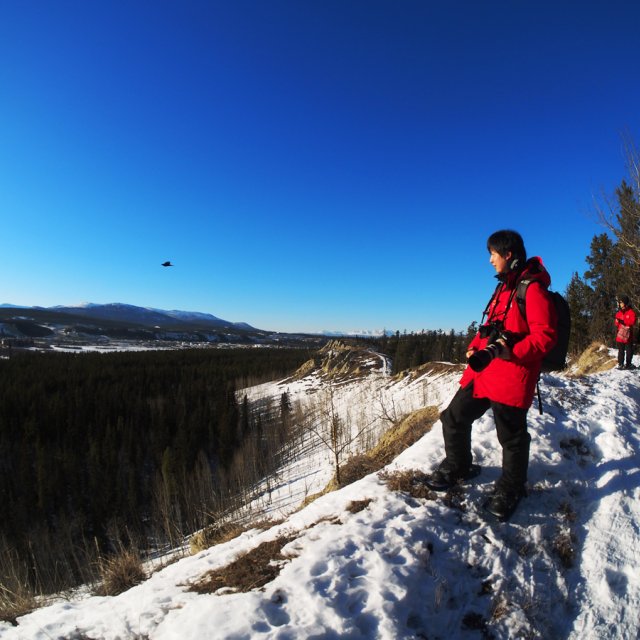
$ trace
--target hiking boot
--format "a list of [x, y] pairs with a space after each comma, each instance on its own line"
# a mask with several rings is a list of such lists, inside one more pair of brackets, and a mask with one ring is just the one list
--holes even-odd
[[501, 521], [506, 521], [512, 516], [525, 492], [524, 489], [517, 491], [507, 489], [503, 487], [497, 487], [482, 507], [488, 512]]
[[464, 470], [450, 467], [445, 461], [439, 465], [438, 469], [428, 476], [424, 483], [430, 488], [435, 491], [446, 491], [458, 483], [478, 476], [481, 470], [481, 466], [474, 464], [470, 465], [468, 469]]
[[634, 370], [636, 368], [633, 364], [629, 364], [625, 366], [624, 369], [629, 370]]
[[625, 369], [624, 365], [620, 364], [617, 367], [618, 370], [623, 370]]

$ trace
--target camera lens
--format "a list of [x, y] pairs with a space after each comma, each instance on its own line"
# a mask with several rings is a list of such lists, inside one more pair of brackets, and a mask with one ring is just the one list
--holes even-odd
[[494, 344], [476, 352], [469, 357], [468, 363], [472, 370], [476, 372], [479, 372], [485, 369], [494, 358], [498, 355], [500, 348], [498, 345]]

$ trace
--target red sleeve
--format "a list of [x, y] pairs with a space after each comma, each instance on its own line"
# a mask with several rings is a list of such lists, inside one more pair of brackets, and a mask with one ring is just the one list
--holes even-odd
[[636, 315], [633, 309], [629, 309], [628, 314], [627, 313], [629, 322], [628, 326], [629, 326], [633, 327], [636, 321]]
[[514, 362], [523, 364], [540, 359], [553, 348], [557, 340], [557, 315], [554, 305], [548, 292], [539, 283], [535, 282], [527, 287], [525, 306], [529, 332], [522, 340], [515, 344], [512, 350], [512, 358]]

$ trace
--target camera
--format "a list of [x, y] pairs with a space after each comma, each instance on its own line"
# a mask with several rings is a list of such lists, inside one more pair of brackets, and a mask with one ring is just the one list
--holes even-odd
[[517, 341], [521, 338], [518, 335], [504, 329], [502, 322], [493, 322], [486, 325], [481, 326], [479, 330], [480, 337], [488, 339], [489, 344], [485, 348], [475, 352], [468, 358], [468, 363], [472, 370], [476, 372], [480, 372], [484, 370], [495, 357], [499, 356], [504, 346], [497, 341], [503, 341], [510, 350]]

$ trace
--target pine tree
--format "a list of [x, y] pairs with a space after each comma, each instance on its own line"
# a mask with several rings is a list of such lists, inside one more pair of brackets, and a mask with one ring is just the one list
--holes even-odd
[[584, 275], [585, 279], [589, 281], [593, 290], [590, 334], [592, 338], [607, 343], [611, 337], [613, 329], [613, 317], [615, 313], [615, 304], [618, 293], [621, 274], [621, 259], [614, 243], [607, 233], [594, 236], [591, 243], [591, 252], [586, 258], [589, 268]]
[[580, 278], [577, 272], [575, 272], [565, 292], [565, 297], [569, 305], [571, 313], [572, 326], [569, 345], [569, 353], [576, 354], [581, 352], [591, 343], [591, 336], [590, 327], [592, 320], [592, 301], [594, 293], [592, 289]]
[[624, 179], [616, 191], [618, 203], [618, 211], [616, 216], [617, 224], [613, 229], [617, 241], [616, 248], [620, 256], [621, 268], [621, 289], [620, 294], [628, 295], [632, 300], [633, 307], [637, 307], [639, 290], [637, 282], [640, 275], [640, 204], [638, 198], [640, 194], [633, 192], [635, 191]]

